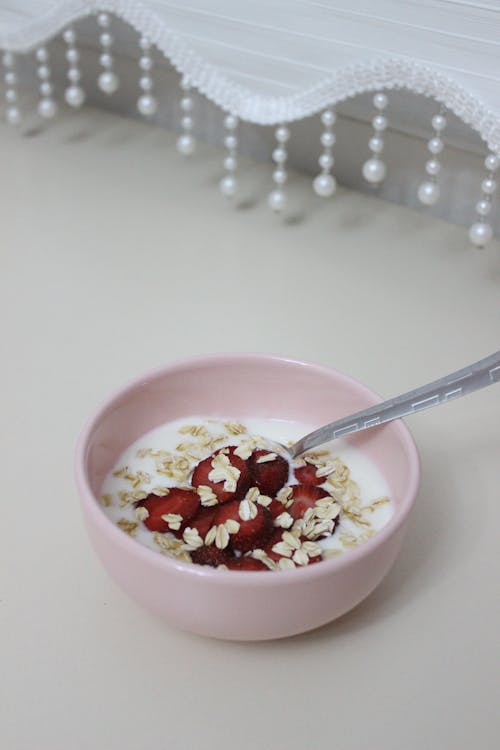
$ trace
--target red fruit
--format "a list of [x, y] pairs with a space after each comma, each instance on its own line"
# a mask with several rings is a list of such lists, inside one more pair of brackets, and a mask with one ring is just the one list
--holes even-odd
[[[309, 557], [309, 561], [308, 564], [311, 564], [319, 562], [323, 559], [322, 554], [321, 552], [319, 555], [313, 557]], [[301, 536], [300, 538], [300, 542], [302, 543], [312, 541], [305, 536]]]
[[258, 548], [265, 544], [273, 531], [273, 521], [270, 512], [262, 506], [257, 504], [257, 513], [256, 517], [245, 521], [240, 518], [239, 511], [240, 502], [236, 500], [219, 507], [214, 520], [214, 525], [224, 524], [229, 519], [237, 521], [240, 525], [238, 532], [230, 535], [230, 543], [233, 549], [244, 552]]
[[259, 459], [271, 453], [271, 451], [265, 450], [257, 450], [252, 453], [249, 459], [254, 479], [254, 483], [263, 495], [274, 496], [287, 483], [289, 475], [289, 463], [281, 456], [277, 455], [275, 459], [259, 463]]
[[310, 485], [320, 485], [324, 483], [327, 477], [318, 477], [316, 474], [317, 469], [314, 465], [310, 464], [306, 464], [305, 466], [298, 468], [294, 469], [294, 474], [299, 484]]
[[286, 511], [285, 506], [281, 502], [276, 499], [273, 499], [269, 506], [267, 506], [273, 519], [273, 520], [282, 513]]
[[214, 545], [209, 546], [203, 546], [191, 552], [191, 558], [194, 563], [201, 565], [208, 565], [214, 567], [216, 567], [221, 564], [227, 564], [235, 559], [233, 552], [227, 548], [223, 550], [221, 550]]
[[[252, 484], [252, 476], [248, 462], [233, 454], [236, 446], [231, 446], [228, 448], [224, 448], [214, 453], [209, 457], [200, 462], [195, 469], [193, 474], [192, 483], [195, 488], [201, 485], [210, 487], [218, 499], [219, 503], [223, 503], [243, 497]], [[222, 451], [226, 453], [230, 461], [231, 465], [240, 471], [240, 475], [238, 479], [235, 492], [231, 492], [224, 490], [224, 481], [216, 482], [209, 479], [209, 474], [213, 471], [212, 459]]]
[[[283, 556], [272, 550], [273, 546], [282, 541], [282, 535], [285, 530], [283, 529], [275, 529], [274, 533], [265, 546], [264, 551], [267, 555], [271, 559], [278, 563]], [[322, 555], [318, 555], [309, 559], [309, 564], [318, 562], [322, 560]], [[300, 541], [302, 542], [311, 541], [305, 537], [300, 537]]]
[[288, 509], [288, 511], [293, 518], [297, 519], [302, 517], [308, 508], [313, 508], [318, 500], [325, 497], [330, 497], [326, 491], [318, 487], [311, 485], [298, 484], [292, 486], [293, 495], [292, 493], [293, 504]]
[[260, 570], [268, 571], [269, 569], [266, 565], [259, 560], [249, 557], [240, 557], [230, 561], [226, 563], [227, 567], [232, 570], [262, 571]]
[[[144, 507], [148, 510], [149, 516], [144, 521], [145, 526], [151, 531], [156, 531], [161, 532], [172, 531], [177, 534], [181, 533], [188, 523], [197, 513], [200, 507], [200, 499], [197, 493], [191, 490], [176, 488], [172, 488], [166, 496], [159, 496], [151, 494], [136, 505]], [[161, 517], [168, 514], [182, 515], [182, 521], [180, 529], [176, 531], [170, 529], [168, 523]]]
[[264, 546], [263, 549], [267, 556], [271, 558], [273, 561], [278, 562], [282, 556], [273, 551], [272, 547], [276, 544], [282, 541], [282, 535], [285, 530], [280, 528], [281, 529], [275, 529], [272, 535]]
[[192, 528], [196, 528], [200, 536], [204, 539], [212, 525], [217, 511], [217, 507], [202, 507], [196, 515], [195, 517], [190, 520], [189, 525]]
[[317, 555], [319, 556], [311, 557], [309, 559], [308, 565], [312, 564], [317, 563], [322, 561], [322, 555]]

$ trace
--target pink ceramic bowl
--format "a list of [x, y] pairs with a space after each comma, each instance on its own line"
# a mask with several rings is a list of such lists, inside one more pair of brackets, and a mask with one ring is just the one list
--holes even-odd
[[107, 571], [129, 595], [171, 624], [194, 633], [225, 639], [256, 640], [284, 637], [316, 628], [342, 615], [367, 597], [389, 571], [400, 549], [419, 483], [419, 459], [414, 441], [405, 425], [399, 421], [364, 432], [352, 440], [374, 461], [386, 479], [396, 508], [391, 521], [375, 536], [354, 550], [305, 568], [279, 572], [222, 571], [170, 559], [143, 546], [125, 534], [107, 518], [97, 500], [103, 480], [123, 450], [144, 433], [168, 421], [191, 415], [278, 418], [320, 425], [379, 402], [377, 395], [348, 376], [321, 366], [268, 355], [230, 354], [200, 357], [176, 363], [142, 376], [117, 393], [101, 407], [80, 436], [76, 456], [76, 478], [86, 524], [93, 545]]

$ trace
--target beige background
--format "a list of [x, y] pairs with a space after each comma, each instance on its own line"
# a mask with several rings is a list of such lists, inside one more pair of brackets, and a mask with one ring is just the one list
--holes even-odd
[[285, 219], [270, 214], [263, 199], [270, 186], [269, 166], [247, 164], [240, 175], [245, 192], [235, 208], [225, 204], [216, 190], [222, 153], [204, 147], [197, 158], [182, 164], [169, 133], [89, 110], [75, 117], [61, 117], [46, 132], [31, 128], [23, 139], [5, 125], [0, 128], [2, 236], [0, 289], [2, 336], [2, 543], [0, 547], [0, 750], [180, 749], [199, 747], [237, 750], [334, 747], [344, 750], [495, 750], [499, 737], [498, 625], [499, 419], [499, 386], [412, 418], [410, 425], [423, 457], [423, 483], [405, 547], [392, 573], [371, 597], [344, 618], [313, 633], [278, 642], [237, 644], [206, 640], [170, 629], [127, 599], [106, 576], [91, 551], [82, 526], [72, 474], [72, 457], [76, 437], [87, 416], [110, 391], [137, 373], [180, 356], [212, 351], [263, 350], [314, 360], [351, 373], [387, 397], [434, 378], [499, 349], [500, 244], [481, 252], [470, 249], [463, 229], [345, 190], [327, 203], [304, 192], [305, 178], [295, 177], [290, 185], [290, 209]]

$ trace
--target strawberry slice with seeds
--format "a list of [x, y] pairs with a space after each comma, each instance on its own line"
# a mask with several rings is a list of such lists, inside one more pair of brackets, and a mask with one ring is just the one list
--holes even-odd
[[273, 519], [273, 526], [285, 530], [290, 529], [293, 524], [294, 520], [282, 503], [275, 499], [274, 498], [268, 508]]
[[[322, 561], [323, 557], [321, 551], [321, 553], [315, 556], [309, 556], [308, 564], [313, 564]], [[300, 539], [301, 543], [309, 542], [310, 541], [307, 537], [301, 536]]]
[[272, 559], [275, 562], [279, 562], [281, 555], [272, 550], [275, 545], [282, 541], [282, 536], [284, 529], [275, 529], [265, 545], [262, 548], [268, 557]]
[[[150, 531], [166, 532], [171, 531], [177, 535], [182, 534], [183, 529], [188, 525], [190, 521], [198, 512], [200, 508], [200, 499], [197, 493], [192, 490], [177, 488], [172, 488], [166, 496], [158, 496], [153, 493], [143, 500], [137, 503], [137, 507], [143, 507], [147, 510], [149, 515], [143, 522]], [[172, 520], [165, 520], [164, 516], [172, 516]], [[175, 528], [178, 522], [180, 527]]]
[[[323, 559], [322, 554], [312, 557], [309, 557], [308, 565], [320, 562]], [[305, 538], [301, 538], [302, 541], [309, 541]]]
[[268, 508], [273, 520], [282, 513], [286, 510], [283, 504], [276, 499], [273, 499]]
[[231, 570], [261, 571], [268, 571], [269, 569], [266, 565], [259, 560], [254, 559], [250, 557], [240, 557], [229, 561], [226, 563], [227, 567]]
[[311, 464], [305, 464], [307, 465], [294, 469], [294, 474], [299, 484], [316, 486], [324, 483], [326, 479], [326, 476], [318, 477], [316, 473], [317, 471], [317, 467]]
[[233, 549], [243, 552], [249, 551], [261, 546], [266, 543], [273, 531], [273, 520], [269, 511], [261, 505], [255, 504], [255, 516], [246, 520], [242, 519], [239, 512], [240, 508], [240, 502], [236, 500], [229, 503], [226, 503], [218, 508], [214, 521], [214, 525], [224, 524], [226, 521], [231, 520], [238, 522], [239, 528], [238, 532], [230, 534], [230, 544]]
[[189, 525], [192, 528], [196, 528], [203, 540], [213, 524], [217, 509], [216, 507], [202, 507], [194, 517], [190, 520]]
[[319, 487], [311, 485], [299, 484], [292, 486], [293, 493], [292, 495], [293, 503], [288, 509], [288, 511], [293, 518], [296, 519], [303, 517], [306, 510], [315, 506], [316, 502], [322, 498], [330, 497], [328, 493]]
[[204, 546], [190, 552], [192, 561], [197, 564], [215, 567], [222, 564], [228, 565], [231, 561], [236, 559], [232, 551], [227, 548], [223, 550], [221, 550], [214, 545], [212, 546]]
[[[273, 549], [273, 547], [283, 541], [283, 535], [284, 529], [275, 529], [275, 530], [272, 536], [264, 547], [264, 551], [268, 557], [277, 563], [285, 556], [283, 555]], [[322, 560], [322, 553], [308, 558], [307, 564], [315, 563]], [[301, 545], [306, 542], [310, 542], [311, 541], [302, 535], [298, 540]]]
[[289, 475], [289, 464], [282, 456], [267, 450], [255, 450], [252, 454], [249, 459], [254, 479], [254, 483], [262, 494], [269, 496], [273, 496], [287, 483]]
[[[235, 446], [231, 446], [219, 450], [199, 463], [193, 472], [192, 483], [194, 487], [202, 486], [207, 486], [211, 488], [220, 503], [224, 503], [241, 498], [245, 494], [252, 484], [252, 476], [249, 464], [238, 456], [234, 454]], [[231, 467], [238, 471], [238, 473], [234, 490], [225, 489], [226, 480], [223, 478], [217, 481], [212, 478], [217, 469], [213, 464], [214, 459], [222, 454], [228, 458], [228, 467], [227, 477], [230, 482]], [[223, 474], [224, 466], [221, 470]]]

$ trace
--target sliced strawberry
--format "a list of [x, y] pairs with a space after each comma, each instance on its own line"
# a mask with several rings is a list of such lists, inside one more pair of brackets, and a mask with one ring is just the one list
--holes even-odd
[[217, 511], [217, 507], [201, 507], [197, 514], [190, 520], [189, 525], [192, 528], [196, 528], [203, 540], [213, 524], [214, 518]]
[[[309, 557], [309, 561], [308, 564], [311, 564], [319, 562], [323, 559], [321, 554], [318, 555], [313, 557]], [[307, 542], [310, 541], [307, 537], [301, 535], [300, 539], [301, 543]]]
[[273, 520], [282, 513], [286, 511], [286, 509], [282, 503], [276, 499], [273, 499], [268, 508], [273, 519]]
[[[193, 474], [192, 481], [193, 486], [197, 487], [202, 485], [210, 487], [218, 499], [219, 503], [223, 503], [243, 497], [252, 484], [252, 476], [249, 464], [238, 456], [234, 455], [235, 445], [230, 447], [221, 449], [199, 463], [195, 469]], [[212, 459], [221, 452], [225, 452], [228, 457], [232, 466], [239, 470], [240, 474], [236, 486], [236, 492], [225, 491], [224, 487], [224, 481], [215, 482], [209, 479], [209, 475], [213, 470]]]
[[227, 567], [231, 570], [264, 571], [268, 571], [269, 569], [266, 565], [259, 560], [248, 557], [239, 557], [241, 558], [236, 558], [226, 563]]
[[207, 546], [204, 545], [190, 553], [193, 562], [200, 565], [208, 565], [214, 567], [222, 564], [226, 565], [233, 560], [236, 559], [232, 551], [227, 548], [223, 550], [218, 549], [215, 545]]
[[[183, 530], [188, 523], [197, 513], [201, 506], [199, 497], [197, 493], [191, 490], [176, 488], [172, 488], [166, 496], [159, 496], [152, 494], [137, 504], [138, 507], [144, 507], [148, 511], [149, 515], [144, 521], [145, 526], [151, 531], [156, 531], [160, 532], [173, 531], [177, 534]], [[161, 517], [168, 514], [173, 514], [182, 516], [182, 520], [180, 529], [176, 531], [170, 528], [167, 522]]]
[[266, 543], [263, 547], [264, 552], [270, 557], [273, 561], [278, 562], [281, 557], [278, 553], [274, 552], [272, 548], [276, 544], [282, 541], [282, 536], [284, 529], [274, 529], [273, 533]]
[[289, 475], [289, 464], [283, 457], [278, 455], [273, 460], [265, 461], [261, 460], [273, 452], [266, 450], [257, 450], [252, 453], [249, 459], [254, 479], [254, 483], [263, 495], [273, 496], [287, 483]]
[[225, 504], [219, 507], [214, 520], [214, 525], [224, 524], [229, 519], [236, 521], [241, 525], [237, 533], [230, 535], [230, 544], [233, 549], [244, 552], [260, 547], [265, 544], [273, 531], [273, 521], [270, 512], [262, 506], [257, 504], [257, 514], [255, 517], [245, 521], [240, 518], [239, 511], [240, 502], [236, 500]]
[[[283, 556], [274, 551], [273, 547], [277, 544], [283, 541], [282, 535], [285, 530], [276, 528], [272, 536], [264, 547], [264, 551], [270, 559], [278, 563]], [[318, 562], [322, 560], [322, 554], [309, 558], [309, 564]], [[311, 541], [305, 537], [300, 537], [301, 543]]]
[[322, 561], [322, 555], [320, 555], [313, 557], [309, 558], [309, 563], [308, 561], [309, 566], [311, 564], [317, 563]]
[[318, 477], [316, 474], [317, 468], [313, 465], [308, 463], [304, 466], [299, 468], [294, 468], [294, 474], [299, 484], [308, 485], [320, 485], [324, 483], [327, 477]]
[[318, 500], [325, 497], [329, 497], [328, 493], [324, 490], [316, 486], [310, 485], [299, 484], [292, 486], [293, 494], [292, 493], [293, 503], [287, 510], [294, 519], [301, 518], [308, 508], [312, 508]]

